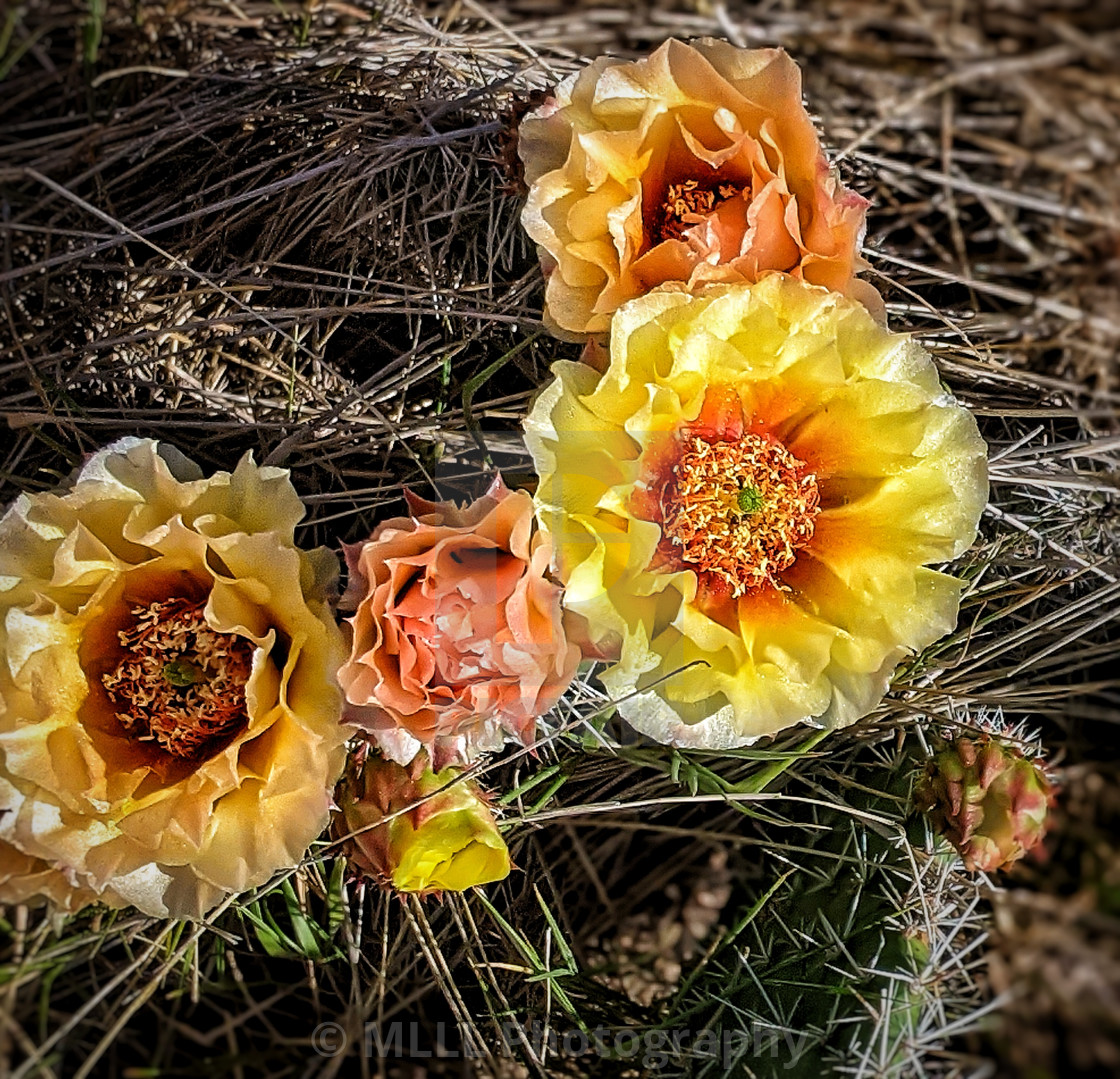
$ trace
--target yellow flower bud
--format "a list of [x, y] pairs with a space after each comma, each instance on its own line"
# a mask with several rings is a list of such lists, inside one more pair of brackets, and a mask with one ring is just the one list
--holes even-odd
[[454, 781], [460, 770], [451, 767], [432, 773], [423, 754], [407, 768], [371, 753], [341, 785], [338, 800], [343, 814], [337, 826], [344, 834], [351, 863], [360, 871], [397, 891], [423, 894], [460, 890], [506, 878], [511, 868], [508, 850], [485, 798], [474, 783], [466, 780]]

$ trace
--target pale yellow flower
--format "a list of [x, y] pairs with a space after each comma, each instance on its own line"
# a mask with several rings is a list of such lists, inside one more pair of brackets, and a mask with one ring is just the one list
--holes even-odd
[[150, 440], [127, 438], [95, 454], [72, 482], [53, 492], [19, 496], [0, 525], [0, 903], [45, 896], [71, 909], [97, 898], [114, 905], [131, 904], [152, 915], [199, 916], [228, 893], [263, 884], [279, 868], [295, 865], [328, 820], [333, 786], [342, 767], [347, 730], [340, 722], [342, 700], [335, 673], [346, 653], [328, 605], [338, 561], [326, 550], [300, 551], [292, 537], [304, 510], [284, 470], [255, 465], [250, 457], [208, 478], [176, 450]]
[[844, 187], [828, 165], [812, 122], [802, 104], [800, 70], [781, 49], [742, 49], [723, 41], [701, 40], [691, 46], [670, 39], [646, 59], [630, 62], [604, 56], [565, 79], [547, 101], [518, 124], [518, 148], [529, 190], [521, 222], [538, 247], [547, 279], [544, 320], [559, 337], [605, 333], [617, 306], [666, 282], [682, 282], [695, 290], [712, 283], [750, 282], [766, 271], [778, 270], [856, 297], [878, 312], [883, 304], [873, 287], [856, 279], [867, 201]]
[[954, 628], [962, 582], [926, 566], [957, 557], [972, 544], [987, 493], [986, 454], [974, 420], [940, 385], [931, 357], [913, 340], [883, 330], [858, 302], [776, 272], [749, 286], [714, 286], [698, 298], [669, 288], [625, 304], [615, 316], [605, 374], [579, 363], [560, 362], [526, 422], [526, 438], [541, 478], [536, 498], [541, 526], [551, 534], [568, 607], [587, 618], [593, 642], [618, 658], [601, 676], [624, 718], [657, 740], [687, 746], [727, 749], [807, 719], [822, 727], [849, 724], [877, 705], [898, 662]]
[[112, 906], [122, 906], [115, 896], [105, 895], [99, 896], [87, 888], [75, 888], [63, 872], [41, 859], [30, 857], [12, 845], [0, 840], [0, 902], [11, 904], [29, 903], [36, 904], [48, 899], [61, 911], [74, 912], [100, 899]]

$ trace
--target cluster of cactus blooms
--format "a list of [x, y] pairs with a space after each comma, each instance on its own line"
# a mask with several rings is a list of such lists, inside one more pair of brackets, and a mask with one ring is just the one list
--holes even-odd
[[933, 825], [959, 853], [967, 869], [988, 872], [1005, 869], [1041, 847], [1056, 788], [1041, 759], [1031, 759], [1012, 746], [984, 734], [978, 738], [959, 736], [931, 757], [917, 792], [917, 804], [930, 815]]
[[[71, 910], [97, 900], [155, 915], [201, 917], [226, 895], [264, 885], [277, 870], [298, 864], [330, 818], [356, 870], [401, 893], [458, 891], [505, 878], [512, 862], [488, 801], [464, 772], [511, 742], [529, 749], [586, 658], [623, 721], [661, 744], [710, 752], [736, 749], [802, 723], [843, 728], [870, 714], [888, 690], [894, 667], [955, 627], [963, 583], [929, 567], [959, 557], [972, 545], [988, 494], [987, 450], [973, 415], [944, 391], [931, 354], [888, 328], [883, 298], [860, 278], [867, 201], [839, 182], [802, 102], [800, 69], [783, 50], [669, 40], [643, 60], [601, 57], [573, 73], [519, 123], [518, 148], [527, 188], [521, 222], [537, 245], [546, 279], [543, 323], [558, 337], [587, 344], [589, 364], [559, 358], [522, 426], [538, 479], [533, 494], [498, 479], [467, 506], [406, 493], [407, 514], [378, 522], [369, 538], [345, 547], [349, 578], [338, 626], [333, 601], [339, 563], [331, 551], [299, 549], [294, 531], [305, 510], [287, 472], [251, 459], [209, 477], [179, 452], [152, 439], [125, 438], [99, 452], [60, 491], [19, 496], [0, 524], [0, 904], [49, 897]], [[970, 865], [994, 869], [1035, 846], [1044, 824], [1050, 784], [1031, 763], [995, 745], [962, 741], [937, 759], [928, 799]]]

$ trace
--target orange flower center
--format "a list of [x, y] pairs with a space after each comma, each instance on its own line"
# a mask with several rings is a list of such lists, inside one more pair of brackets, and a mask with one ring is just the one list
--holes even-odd
[[815, 475], [805, 472], [806, 466], [774, 439], [745, 432], [739, 439], [711, 442], [694, 434], [684, 442], [684, 451], [670, 470], [672, 478], [662, 492], [662, 526], [664, 535], [679, 551], [679, 558], [690, 567], [721, 579], [735, 598], [768, 582], [777, 584], [776, 575], [794, 563], [797, 552], [811, 540], [819, 507], [819, 493]]
[[721, 203], [742, 193], [742, 188], [732, 183], [723, 182], [706, 186], [694, 178], [685, 181], [669, 185], [662, 203], [655, 216], [652, 231], [652, 242], [654, 246], [669, 239], [682, 239], [685, 230], [699, 223]]
[[214, 749], [219, 741], [230, 737], [247, 723], [246, 686], [251, 672], [253, 645], [245, 638], [213, 630], [205, 620], [202, 601], [176, 598], [131, 608], [135, 621], [131, 628], [120, 631], [118, 637], [125, 654], [115, 668], [101, 678], [110, 700], [120, 709], [116, 716], [128, 732], [141, 741], [153, 741], [174, 757], [198, 759]]

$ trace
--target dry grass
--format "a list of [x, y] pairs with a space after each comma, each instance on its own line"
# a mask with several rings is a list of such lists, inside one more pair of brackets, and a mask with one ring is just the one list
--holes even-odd
[[[694, 1021], [697, 989], [734, 985], [732, 928], [787, 870], [813, 874], [819, 835], [850, 819], [857, 846], [832, 862], [860, 867], [860, 836], [880, 836], [892, 932], [923, 935], [927, 949], [906, 983], [906, 1021], [868, 1001], [863, 1028], [831, 1065], [857, 1075], [957, 1074], [986, 1067], [987, 1043], [963, 1041], [988, 1009], [985, 887], [906, 841], [905, 781], [922, 731], [932, 724], [976, 724], [994, 711], [1041, 726], [1050, 752], [1091, 773], [1116, 752], [1117, 690], [1120, 271], [1120, 15], [1095, 0], [863, 0], [560, 7], [554, 3], [176, 0], [162, 5], [38, 0], [0, 14], [0, 379], [3, 403], [2, 496], [53, 484], [93, 448], [127, 432], [166, 438], [216, 468], [245, 451], [289, 468], [310, 509], [304, 542], [356, 540], [397, 503], [403, 483], [453, 496], [479, 492], [487, 454], [513, 476], [529, 467], [516, 431], [529, 398], [567, 347], [540, 334], [541, 281], [503, 158], [503, 133], [515, 104], [603, 50], [638, 54], [671, 34], [786, 46], [804, 66], [807, 98], [849, 184], [873, 200], [867, 252], [896, 328], [918, 330], [991, 445], [993, 492], [980, 543], [960, 567], [971, 583], [958, 632], [900, 672], [890, 697], [868, 722], [809, 751], [800, 731], [769, 748], [777, 757], [677, 755], [633, 745], [606, 719], [593, 678], [584, 678], [552, 719], [557, 733], [532, 756], [506, 756], [486, 776], [507, 798], [510, 846], [522, 871], [501, 887], [435, 904], [403, 903], [333, 878], [329, 847], [261, 900], [228, 903], [204, 928], [98, 915], [58, 925], [38, 912], [10, 911], [0, 964], [0, 1056], [18, 1076], [125, 1074], [333, 1075], [387, 1067], [375, 1059], [315, 1056], [309, 1038], [317, 1021], [337, 1021], [359, 1036], [364, 1021], [461, 1022], [479, 1035], [482, 1075], [622, 1074], [622, 1062], [559, 1058], [502, 1030], [507, 1017], [642, 1028]], [[733, 884], [708, 936], [683, 949], [684, 907], [721, 858]], [[772, 955], [788, 899], [781, 891], [758, 907], [754, 955]], [[1108, 928], [1106, 887], [1081, 881]], [[662, 1074], [723, 1074], [694, 1059]], [[669, 994], [635, 979], [644, 961]]]

